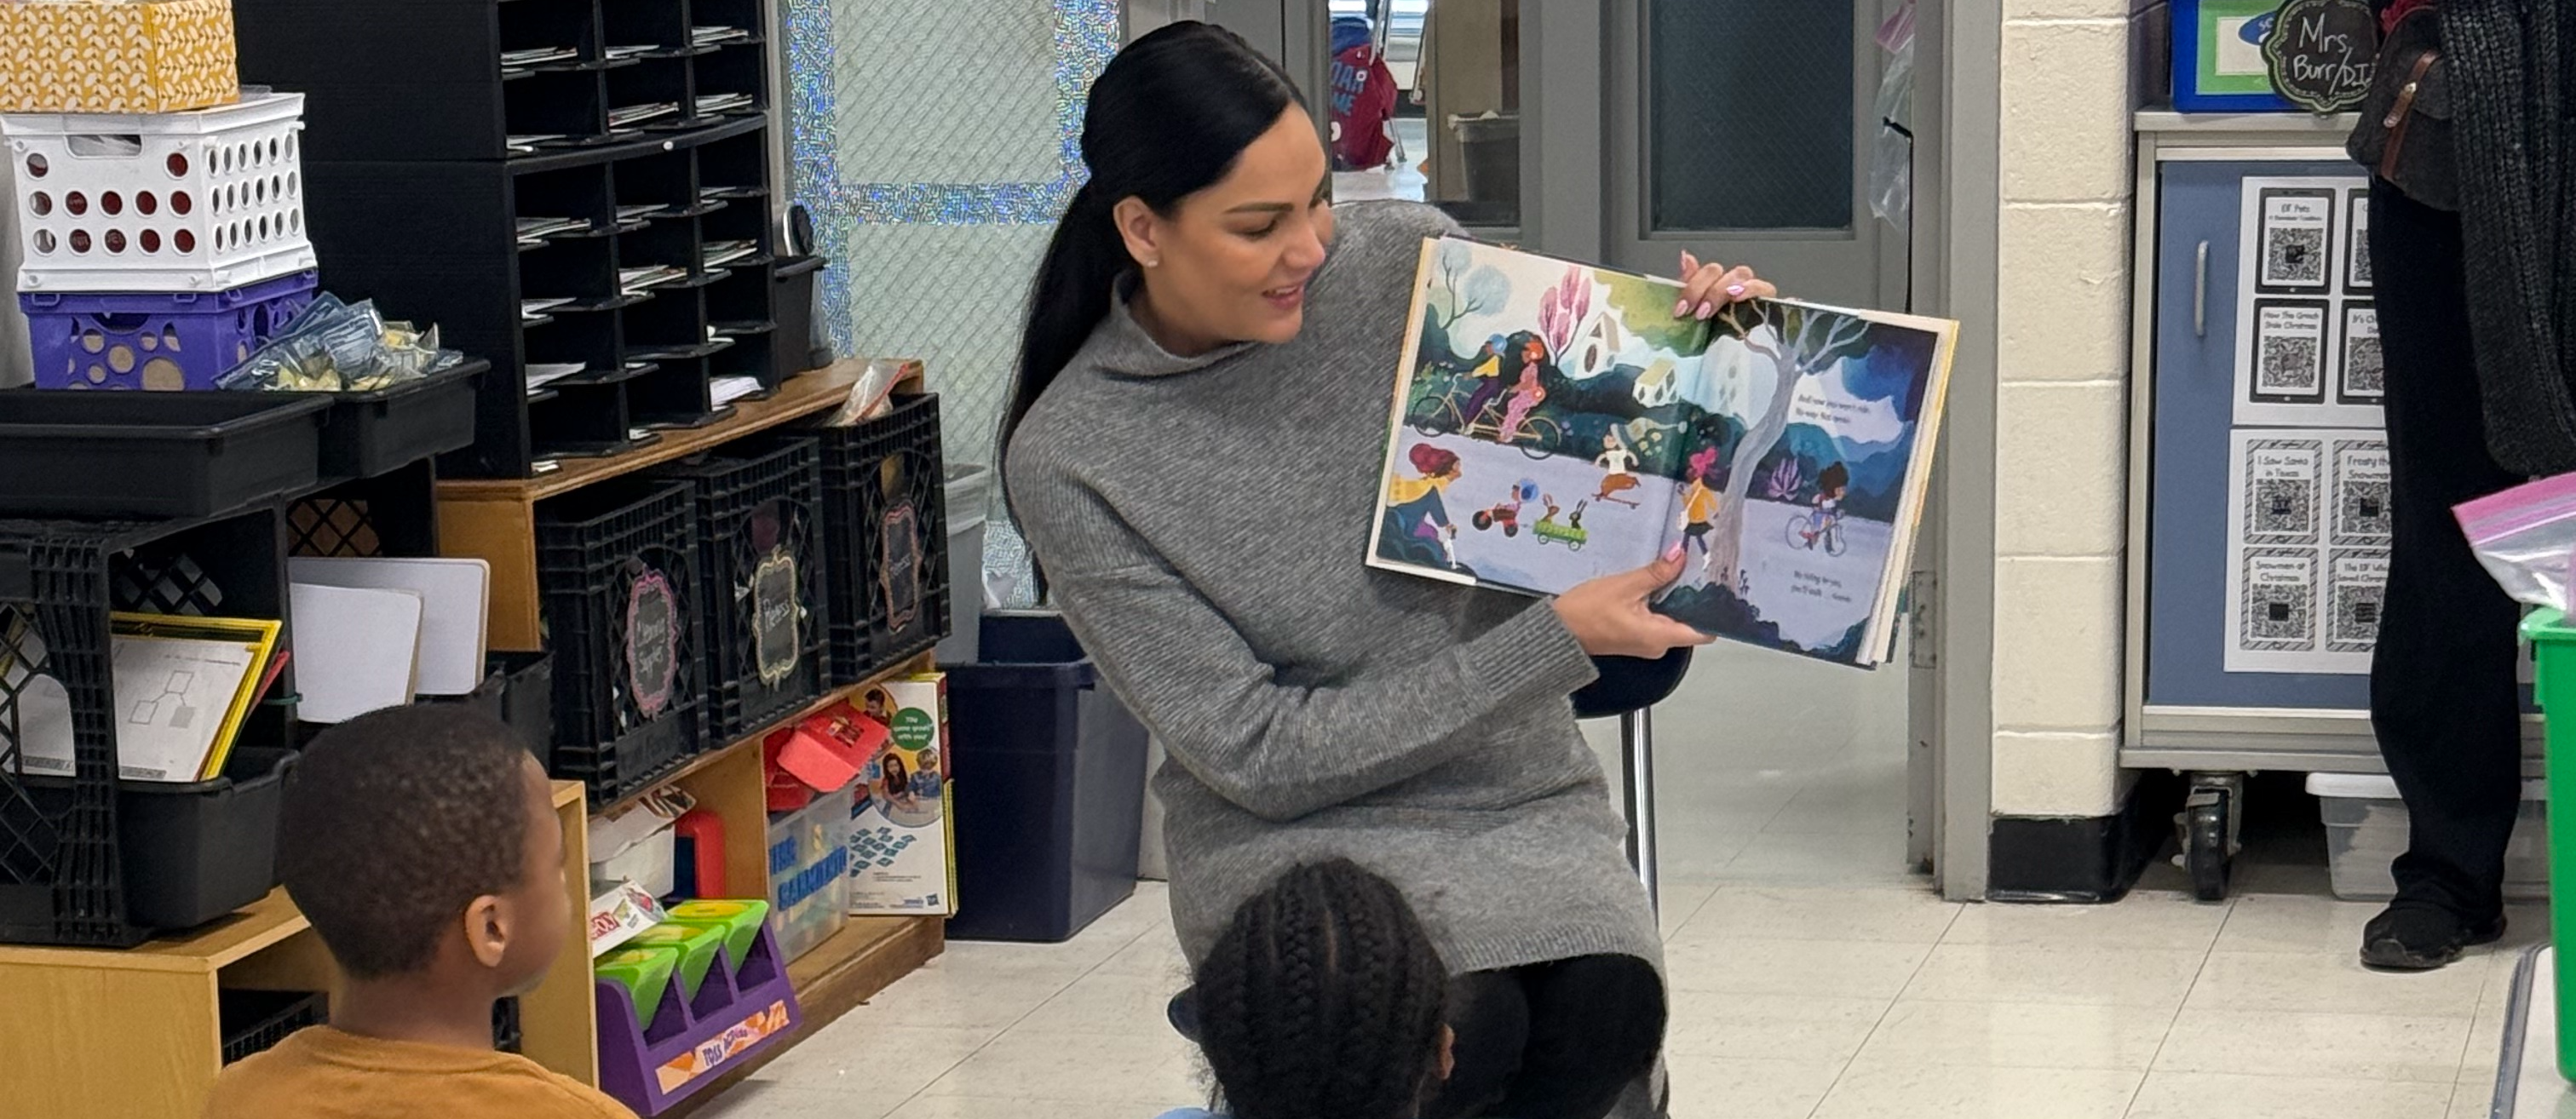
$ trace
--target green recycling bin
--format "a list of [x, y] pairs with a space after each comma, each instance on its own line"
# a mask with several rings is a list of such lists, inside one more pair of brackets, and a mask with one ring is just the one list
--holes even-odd
[[2576, 1020], [2570, 1020], [2569, 1009], [2576, 1006], [2576, 969], [2562, 965], [2572, 958], [2569, 945], [2576, 940], [2576, 629], [2559, 610], [2541, 609], [2526, 617], [2521, 632], [2534, 646], [2536, 699], [2545, 723], [2545, 762], [2548, 797], [2547, 824], [2552, 935], [2557, 960], [2554, 999], [2558, 1018], [2556, 1062], [2562, 1077], [2576, 1082]]

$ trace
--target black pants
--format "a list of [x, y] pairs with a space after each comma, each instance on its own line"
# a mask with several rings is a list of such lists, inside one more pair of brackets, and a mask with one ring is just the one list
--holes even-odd
[[2521, 751], [2516, 663], [2518, 607], [2476, 562], [2451, 507], [2523, 481], [2495, 465], [2486, 449], [2466, 301], [2461, 234], [2457, 217], [2413, 202], [2383, 182], [2373, 184], [2370, 239], [2387, 376], [2385, 411], [2392, 472], [2394, 533], [2389, 586], [2372, 669], [2372, 720], [2384, 757], [2412, 819], [2409, 851], [2394, 862], [2399, 902], [2438, 906], [2477, 923], [2500, 914], [2504, 854], [2518, 807]]
[[1448, 1014], [1455, 1037], [1455, 1072], [1422, 1115], [1424, 1119], [1602, 1119], [1630, 1083], [1651, 1072], [1662, 1045], [1668, 1009], [1661, 978], [1646, 961], [1629, 955], [1579, 957], [1517, 969], [1469, 973], [1451, 980]]

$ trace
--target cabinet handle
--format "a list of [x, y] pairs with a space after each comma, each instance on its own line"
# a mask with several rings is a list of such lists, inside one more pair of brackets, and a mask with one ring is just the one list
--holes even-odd
[[2206, 337], [2206, 328], [2210, 246], [2206, 240], [2197, 244], [2193, 296], [2193, 320], [2196, 337]]

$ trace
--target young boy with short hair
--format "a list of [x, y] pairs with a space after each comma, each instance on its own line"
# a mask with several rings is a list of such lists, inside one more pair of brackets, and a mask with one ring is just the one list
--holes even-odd
[[274, 1048], [223, 1070], [209, 1105], [207, 1119], [484, 1119], [633, 1119], [631, 1111], [596, 1090], [491, 1046], [494, 1001], [533, 989], [565, 944], [574, 916], [562, 875], [565, 853], [545, 774], [506, 724], [452, 707], [404, 707], [371, 713], [327, 730], [308, 747], [285, 789], [277, 859], [285, 887], [339, 965], [345, 980], [330, 1004], [330, 1024], [297, 1031]]

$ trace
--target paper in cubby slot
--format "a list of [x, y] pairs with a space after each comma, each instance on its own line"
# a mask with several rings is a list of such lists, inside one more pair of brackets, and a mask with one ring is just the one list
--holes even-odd
[[709, 383], [710, 401], [712, 406], [721, 407], [759, 392], [763, 387], [759, 379], [753, 376], [725, 376], [711, 379]]
[[711, 25], [692, 26], [691, 32], [692, 44], [696, 46], [705, 46], [747, 40], [751, 37], [747, 30], [735, 27]]
[[663, 994], [680, 968], [682, 954], [672, 946], [630, 944], [606, 952], [593, 961], [593, 972], [597, 979], [617, 984], [629, 993], [639, 1029], [650, 1029], [654, 1023]]
[[653, 791], [632, 804], [588, 821], [589, 879], [593, 890], [607, 889], [620, 882], [631, 882], [657, 898], [671, 893], [676, 872], [674, 822], [696, 805], [693, 798], [673, 787]]
[[754, 899], [696, 899], [676, 904], [669, 908], [666, 924], [692, 926], [722, 930], [730, 964], [739, 968], [748, 956], [766, 922], [769, 907], [766, 901]]
[[713, 268], [754, 255], [759, 249], [756, 241], [745, 239], [712, 241], [705, 243], [702, 252], [702, 260], [705, 267]]
[[[257, 699], [275, 650], [280, 624], [273, 620], [170, 617], [116, 614], [111, 638], [112, 722], [117, 742], [120, 779], [179, 784], [209, 779], [220, 773], [244, 718]], [[11, 629], [0, 649], [16, 648], [21, 655], [0, 661], [0, 681], [19, 680], [26, 685], [17, 702], [19, 762], [24, 773], [69, 777], [74, 774], [74, 737], [69, 694], [49, 675], [26, 679], [44, 661], [46, 647], [21, 614], [0, 616]]]
[[487, 561], [475, 559], [357, 557], [341, 558], [297, 557], [290, 560], [291, 582], [358, 589], [399, 589], [419, 594], [423, 602], [417, 691], [426, 695], [464, 695], [473, 692], [485, 679], [486, 629], [490, 575]]
[[372, 711], [408, 704], [415, 698], [424, 607], [422, 594], [412, 590], [352, 588], [297, 582], [290, 585], [292, 644], [305, 652], [305, 668], [298, 678], [297, 719], [312, 723], [338, 723]]

